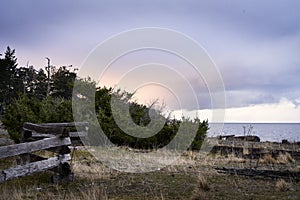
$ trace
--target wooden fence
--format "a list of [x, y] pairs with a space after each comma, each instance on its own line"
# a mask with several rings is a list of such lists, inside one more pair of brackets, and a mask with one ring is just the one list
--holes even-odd
[[[4, 170], [0, 171], [0, 182], [2, 182], [15, 178], [29, 175], [35, 173], [50, 170], [54, 171], [53, 181], [56, 182], [62, 180], [70, 181], [73, 180], [73, 174], [70, 167], [70, 164], [68, 163], [71, 159], [69, 146], [73, 143], [78, 144], [80, 140], [79, 138], [87, 135], [88, 127], [88, 123], [84, 122], [77, 122], [75, 123], [53, 123], [41, 124], [25, 123], [23, 126], [22, 142], [20, 144], [16, 144], [0, 147], [0, 159], [17, 156], [19, 161], [17, 166]], [[53, 157], [48, 158], [35, 154], [35, 151], [46, 150], [52, 152]], [[84, 131], [78, 132], [70, 132], [70, 129], [75, 128], [75, 126]]]

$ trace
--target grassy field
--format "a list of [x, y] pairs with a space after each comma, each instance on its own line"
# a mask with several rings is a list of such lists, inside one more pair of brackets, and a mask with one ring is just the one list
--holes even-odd
[[[233, 167], [246, 168], [257, 163], [259, 168], [266, 169], [286, 169], [299, 171], [299, 161], [291, 159], [289, 155], [282, 155], [282, 157], [277, 159], [265, 157], [250, 164], [250, 160], [239, 158], [232, 156], [209, 155], [207, 156], [201, 155], [197, 152], [187, 152], [174, 163], [157, 171], [145, 173], [127, 173], [114, 170], [107, 167], [101, 162], [95, 159], [87, 150], [77, 150], [73, 153], [72, 168], [75, 174], [75, 181], [69, 183], [53, 184], [49, 182], [52, 172], [47, 172], [41, 173], [8, 181], [0, 184], [0, 199], [123, 199], [127, 200], [136, 199], [189, 199], [193, 200], [202, 199], [294, 199], [300, 199], [300, 183], [290, 179], [283, 180], [283, 179], [274, 180], [261, 177], [251, 177], [221, 174], [216, 171], [213, 167]], [[12, 165], [16, 165], [16, 158], [1, 159], [0, 169], [4, 169]], [[118, 151], [129, 151], [125, 148], [119, 148]]]

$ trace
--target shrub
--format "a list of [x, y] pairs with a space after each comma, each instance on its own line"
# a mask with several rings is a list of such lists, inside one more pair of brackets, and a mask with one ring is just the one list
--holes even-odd
[[[81, 94], [87, 90], [79, 90], [77, 96], [85, 96], [76, 105], [74, 111], [78, 115], [83, 116], [79, 119], [85, 120], [93, 115], [94, 109], [98, 119], [89, 123], [90, 133], [97, 132], [100, 123], [101, 128], [111, 142], [120, 146], [127, 146], [140, 149], [152, 149], [161, 148], [167, 145], [176, 137], [176, 142], [172, 143], [172, 147], [178, 149], [186, 148], [189, 144], [191, 150], [200, 150], [208, 128], [208, 120], [202, 122], [198, 119], [191, 120], [183, 117], [181, 120], [166, 118], [159, 111], [149, 108], [144, 105], [130, 101], [133, 94], [119, 91], [115, 92], [110, 88], [104, 88], [95, 88], [96, 94], [92, 96]], [[21, 96], [11, 104], [9, 106], [6, 113], [3, 117], [3, 123], [7, 128], [10, 136], [16, 143], [20, 142], [22, 127], [25, 122], [40, 123], [69, 122], [73, 122], [72, 104], [71, 100], [67, 100], [60, 97], [56, 98], [51, 97], [41, 100], [35, 97], [32, 97], [25, 94]], [[132, 118], [133, 123], [143, 127], [150, 123], [150, 111], [155, 119], [165, 120], [165, 124], [163, 124], [161, 129], [153, 136], [145, 138], [140, 138], [129, 135], [126, 132], [134, 131], [133, 126], [129, 124], [124, 132], [117, 124], [114, 117], [119, 117], [119, 120], [126, 122], [128, 118]], [[90, 143], [95, 144], [105, 142], [106, 138], [100, 138], [98, 134], [90, 134]], [[111, 100], [112, 95], [116, 95], [117, 103], [119, 103], [118, 109], [115, 116], [112, 115]], [[86, 86], [83, 81], [80, 86], [94, 87], [95, 86], [87, 81]], [[130, 116], [124, 116], [124, 108], [129, 108]], [[95, 101], [94, 107], [89, 106], [89, 102]], [[194, 139], [191, 144], [187, 143], [190, 139]], [[181, 133], [178, 137], [178, 131], [180, 127]], [[76, 110], [77, 106], [82, 109]], [[79, 107], [81, 106], [86, 109]]]
[[[201, 121], [197, 118], [193, 120], [184, 117], [180, 120], [163, 117], [160, 111], [154, 110], [150, 107], [134, 102], [130, 101], [133, 94], [119, 91], [114, 92], [111, 88], [99, 88], [96, 90], [95, 101], [95, 106], [100, 126], [103, 131], [110, 140], [113, 143], [120, 146], [127, 146], [139, 149], [155, 149], [164, 147], [170, 143], [176, 135], [176, 143], [173, 144], [172, 148], [180, 149], [184, 148], [188, 145], [187, 142], [193, 135], [195, 133], [194, 139], [189, 148], [192, 150], [200, 150], [208, 129], [208, 121]], [[145, 138], [139, 138], [126, 134], [126, 132], [135, 131], [130, 124], [126, 127], [126, 130], [122, 130], [117, 124], [114, 117], [117, 117], [118, 121], [125, 122], [127, 123], [127, 119], [131, 117], [133, 122], [139, 126], [144, 127], [150, 123], [150, 113], [152, 113], [152, 119], [158, 119], [166, 121], [161, 129], [153, 136]], [[117, 105], [114, 111], [114, 115], [112, 115], [112, 110], [111, 105], [112, 95], [114, 98], [114, 105]], [[125, 115], [127, 107], [129, 110], [130, 116]], [[182, 134], [178, 136], [179, 126]]]
[[19, 99], [17, 99], [14, 103], [10, 104], [5, 114], [2, 119], [3, 123], [7, 129], [10, 136], [16, 143], [20, 142], [22, 129], [24, 122], [40, 123], [63, 122], [71, 122], [73, 121], [71, 105], [71, 100], [65, 100], [61, 98], [55, 98], [49, 97], [43, 100], [40, 100], [34, 97], [30, 97], [27, 95], [21, 95]]

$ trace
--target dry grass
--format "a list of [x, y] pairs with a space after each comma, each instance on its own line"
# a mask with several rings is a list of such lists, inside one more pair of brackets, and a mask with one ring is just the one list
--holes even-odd
[[260, 158], [259, 161], [260, 164], [275, 164], [276, 162], [276, 160], [272, 155], [268, 154], [266, 155], [264, 155], [263, 158]]
[[59, 199], [70, 200], [79, 200], [83, 199], [92, 200], [103, 200], [108, 199], [107, 196], [102, 188], [98, 186], [93, 186], [93, 185], [87, 188], [72, 191], [64, 189], [59, 185], [50, 185], [46, 187], [41, 187], [37, 185], [30, 185], [23, 188], [21, 186], [9, 187], [3, 187], [1, 188], [0, 197], [1, 200], [5, 200], [9, 199], [18, 200], [28, 199], [45, 200]]
[[280, 192], [284, 191], [287, 191], [292, 190], [292, 184], [285, 181], [286, 180], [281, 179], [277, 181], [275, 185], [276, 192], [277, 191], [282, 191]]
[[85, 161], [87, 162], [81, 161], [75, 161], [73, 164], [72, 169], [76, 177], [74, 178], [85, 178], [90, 180], [97, 179], [106, 179], [110, 177], [112, 173], [111, 170], [110, 170], [102, 164], [96, 161]]
[[[108, 199], [107, 195], [106, 194], [104, 189], [99, 186], [96, 186], [92, 187], [92, 189], [85, 191], [87, 190], [82, 190], [80, 191], [82, 198], [79, 198], [77, 197], [79, 199], [98, 200], [101, 200]], [[70, 200], [72, 199], [76, 199], [77, 198], [74, 196], [75, 198], [70, 198]]]
[[277, 162], [280, 164], [282, 164], [295, 163], [295, 161], [289, 153], [285, 153], [285, 154], [280, 153], [278, 157], [277, 158]]
[[246, 159], [237, 157], [233, 154], [229, 154], [231, 155], [228, 155], [227, 162], [230, 163], [246, 163]]
[[183, 153], [182, 156], [185, 157], [190, 160], [197, 160], [199, 158], [199, 154], [201, 154], [197, 151], [187, 151]]
[[[298, 183], [289, 183], [283, 180], [271, 180], [246, 178], [242, 176], [231, 176], [218, 174], [213, 168], [215, 166], [244, 166], [249, 160], [230, 155], [226, 157], [220, 155], [214, 156], [206, 156], [197, 152], [187, 152], [171, 165], [154, 172], [144, 173], [131, 173], [119, 172], [109, 168], [103, 163], [94, 158], [88, 151], [84, 150], [76, 150], [73, 155], [72, 168], [75, 174], [75, 181], [65, 185], [52, 185], [46, 180], [52, 174], [38, 178], [39, 174], [31, 177], [25, 177], [0, 184], [0, 199], [39, 199], [43, 200], [52, 199], [64, 199], [68, 200], [75, 199], [90, 199], [94, 200], [111, 199], [135, 200], [142, 199], [146, 200], [151, 199], [173, 199], [185, 199], [196, 200], [205, 199], [275, 199], [280, 195], [281, 199], [288, 199], [292, 196], [297, 196], [293, 199], [298, 199], [297, 192], [300, 188]], [[294, 162], [290, 155], [286, 154], [277, 157], [276, 159], [269, 155], [261, 159], [261, 162], [278, 164], [282, 167], [290, 167], [290, 165], [282, 165], [278, 163]], [[123, 160], [127, 162], [130, 158], [144, 168], [147, 163], [136, 162], [143, 157], [133, 159], [136, 152], [123, 148], [117, 148], [112, 152], [107, 152], [103, 151], [103, 153], [113, 153], [117, 152], [118, 154], [129, 153]], [[144, 153], [149, 162], [155, 159], [162, 159], [158, 162], [163, 164], [169, 161], [168, 156], [173, 154], [169, 152], [159, 152], [163, 155], [158, 156], [149, 151]], [[120, 161], [114, 158], [113, 154], [103, 154], [104, 158], [112, 158], [117, 165]], [[138, 166], [133, 166], [128, 163], [129, 168]], [[124, 165], [124, 163], [119, 163], [119, 165]]]
[[209, 187], [208, 181], [207, 180], [203, 175], [199, 174], [197, 178], [197, 182], [198, 186], [201, 190], [208, 191], [209, 191], [210, 188]]
[[194, 191], [190, 199], [191, 200], [203, 200], [207, 199], [206, 196], [205, 192], [210, 190], [210, 188], [207, 180], [202, 174], [198, 174], [197, 179], [196, 186]]
[[206, 200], [207, 198], [204, 192], [202, 191], [196, 190], [191, 197], [190, 200]]
[[261, 159], [259, 159], [259, 163], [264, 164], [282, 164], [295, 163], [295, 161], [289, 153], [285, 153], [285, 154], [280, 153], [278, 157], [276, 158], [275, 158], [271, 155], [270, 154], [264, 155], [265, 156]]

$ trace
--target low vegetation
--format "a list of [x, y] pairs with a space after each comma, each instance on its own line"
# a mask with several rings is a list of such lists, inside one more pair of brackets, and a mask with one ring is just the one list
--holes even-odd
[[[194, 151], [189, 151], [174, 163], [158, 171], [146, 173], [128, 173], [117, 171], [107, 167], [100, 161], [96, 159], [86, 150], [77, 150], [73, 153], [72, 168], [75, 174], [75, 181], [65, 184], [54, 184], [50, 183], [50, 178], [53, 172], [46, 172], [8, 181], [0, 184], [0, 199], [96, 199], [120, 199], [124, 200], [153, 199], [189, 199], [193, 200], [204, 199], [256, 199], [260, 200], [267, 199], [299, 199], [300, 184], [290, 179], [271, 179], [219, 174], [214, 170], [213, 166], [238, 166], [242, 164], [245, 168], [249, 167], [249, 159], [244, 163], [240, 163], [235, 157], [213, 156], [206, 156]], [[15, 164], [13, 159], [5, 164]], [[264, 168], [269, 165], [261, 164]], [[126, 148], [120, 147], [122, 149], [126, 150]]]
[[280, 191], [282, 192], [292, 190], [292, 185], [291, 183], [287, 183], [285, 180], [281, 179], [277, 181], [275, 185], [275, 187], [276, 191]]
[[295, 163], [295, 161], [289, 153], [281, 153], [276, 157], [272, 156], [271, 154], [267, 154], [263, 156], [264, 157], [259, 159], [259, 163], [264, 164], [262, 163], [269, 164], [282, 164]]

